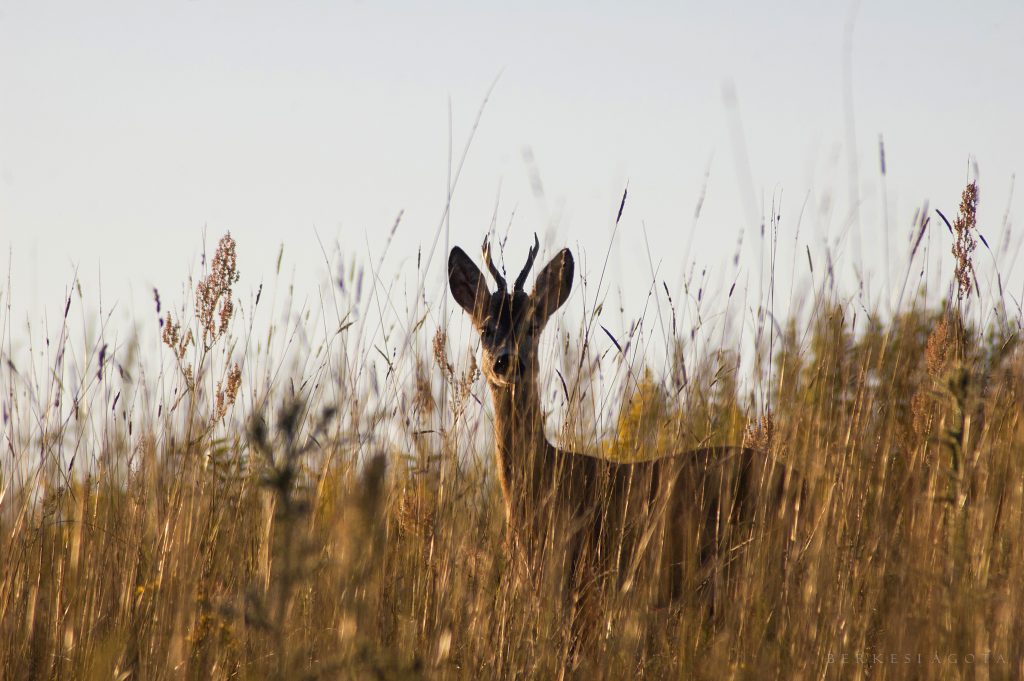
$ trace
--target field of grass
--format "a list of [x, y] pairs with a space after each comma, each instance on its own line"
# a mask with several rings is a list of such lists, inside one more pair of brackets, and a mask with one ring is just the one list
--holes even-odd
[[[444, 318], [441, 301], [418, 301], [408, 325], [381, 323], [384, 296], [371, 294], [373, 275], [348, 261], [320, 318], [292, 308], [282, 286], [269, 286], [244, 304], [233, 291], [239, 277], [233, 240], [226, 236], [183, 303], [155, 293], [162, 344], [117, 339], [103, 319], [77, 329], [69, 300], [62, 322], [29, 341], [6, 312], [0, 331], [3, 451], [0, 455], [0, 679], [555, 678], [565, 669], [570, 643], [565, 599], [526, 577], [506, 548], [504, 513], [490, 458], [490, 399], [465, 340], [456, 340], [457, 308]], [[589, 309], [577, 333], [551, 330], [542, 398], [552, 411], [548, 436], [577, 449], [644, 458], [700, 445], [743, 442], [766, 449], [801, 472], [808, 485], [794, 570], [781, 574], [767, 549], [753, 547], [737, 556], [734, 590], [712, 613], [698, 593], [667, 610], [628, 597], [607, 604], [600, 629], [571, 674], [583, 678], [860, 678], [1013, 679], [1024, 675], [1024, 353], [1019, 346], [1021, 315], [1007, 313], [1001, 290], [981, 301], [972, 260], [976, 231], [970, 186], [945, 245], [955, 243], [955, 278], [941, 304], [910, 292], [895, 314], [872, 313], [845, 299], [819, 263], [808, 305], [788, 322], [774, 325], [762, 313], [754, 350], [727, 333], [698, 345], [700, 292], [673, 302], [666, 362], [646, 362], [638, 335], [609, 341]], [[598, 373], [618, 361], [626, 380], [603, 390]], [[908, 270], [921, 264], [916, 243]]]

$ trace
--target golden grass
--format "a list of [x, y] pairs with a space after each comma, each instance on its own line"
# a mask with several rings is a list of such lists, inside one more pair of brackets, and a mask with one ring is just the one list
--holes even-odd
[[[238, 279], [233, 243], [222, 242], [211, 273], [198, 284], [195, 312], [162, 316], [165, 346], [160, 361], [129, 347], [73, 349], [67, 322], [49, 350], [49, 374], [40, 377], [9, 362], [3, 370], [4, 450], [0, 487], [0, 679], [553, 678], [565, 670], [569, 622], [563, 598], [527, 576], [506, 554], [503, 513], [490, 465], [486, 393], [474, 363], [455, 368], [447, 335], [417, 325], [417, 341], [396, 352], [397, 342], [370, 350], [388, 366], [389, 387], [362, 385], [348, 356], [369, 356], [343, 344], [354, 323], [340, 313], [339, 331], [289, 373], [268, 359], [274, 340], [294, 329], [240, 329], [230, 288]], [[645, 372], [607, 445], [609, 454], [645, 456], [706, 443], [758, 443], [803, 472], [810, 485], [803, 516], [806, 538], [791, 574], [779, 574], [768, 549], [748, 550], [737, 559], [735, 590], [713, 615], [696, 594], [670, 610], [650, 610], [641, 599], [622, 599], [609, 608], [605, 627], [582, 657], [578, 678], [1020, 678], [1024, 673], [1024, 357], [1008, 324], [970, 324], [963, 299], [942, 310], [912, 308], [855, 326], [846, 306], [824, 297], [804, 321], [793, 320], [775, 342], [767, 414], [752, 410], [734, 373], [736, 347], [719, 348], [696, 361], [682, 380]], [[957, 281], [969, 291], [975, 274], [960, 264]], [[338, 288], [354, 293], [359, 278], [350, 271]]]

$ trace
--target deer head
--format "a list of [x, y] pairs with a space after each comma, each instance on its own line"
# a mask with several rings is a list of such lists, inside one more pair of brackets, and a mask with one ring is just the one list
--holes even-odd
[[523, 288], [539, 249], [539, 242], [535, 234], [535, 243], [530, 251], [525, 265], [515, 281], [512, 291], [508, 291], [505, 279], [493, 263], [488, 240], [483, 242], [483, 259], [498, 287], [492, 294], [483, 274], [468, 255], [459, 247], [452, 248], [448, 262], [449, 283], [454, 299], [470, 316], [481, 338], [483, 373], [492, 387], [507, 388], [535, 381], [537, 373], [537, 351], [540, 335], [549, 318], [567, 299], [572, 287], [574, 264], [570, 251], [564, 248], [538, 273], [532, 292], [528, 295]]

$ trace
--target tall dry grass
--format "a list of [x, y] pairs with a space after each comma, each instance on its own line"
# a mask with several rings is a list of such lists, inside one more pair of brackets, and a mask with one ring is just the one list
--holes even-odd
[[[233, 240], [225, 236], [204, 275], [186, 287], [196, 298], [167, 313], [156, 293], [162, 348], [77, 333], [69, 310], [43, 347], [31, 347], [45, 371], [16, 363], [10, 318], [4, 319], [3, 462], [0, 471], [0, 675], [3, 679], [552, 678], [566, 671], [570, 614], [554, 586], [536, 583], [506, 552], [503, 511], [490, 463], [488, 397], [466, 348], [453, 347], [437, 305], [424, 306], [409, 325], [385, 325], [361, 270], [346, 262], [324, 318], [311, 323], [287, 296], [269, 303], [262, 287], [246, 307], [232, 289], [240, 278]], [[670, 367], [639, 370], [617, 406], [614, 433], [597, 432], [595, 398], [595, 364], [581, 347], [590, 337], [557, 340], [563, 352], [553, 393], [569, 444], [623, 458], [747, 440], [800, 470], [808, 485], [795, 570], [782, 574], [770, 547], [754, 547], [737, 555], [735, 589], [712, 612], [697, 593], [670, 609], [650, 609], [641, 598], [617, 600], [573, 673], [581, 678], [1021, 678], [1024, 668], [1024, 355], [1017, 344], [1021, 319], [977, 314], [969, 299], [977, 284], [967, 240], [974, 216], [961, 209], [955, 296], [933, 309], [914, 299], [892, 316], [862, 315], [823, 285], [808, 313], [785, 324], [752, 364], [770, 378], [738, 375], [743, 346], [729, 337], [694, 356], [690, 336], [673, 325]], [[266, 329], [258, 327], [258, 311], [270, 303], [275, 311]], [[309, 324], [326, 329], [319, 343], [308, 342]], [[364, 370], [375, 361], [383, 378]]]

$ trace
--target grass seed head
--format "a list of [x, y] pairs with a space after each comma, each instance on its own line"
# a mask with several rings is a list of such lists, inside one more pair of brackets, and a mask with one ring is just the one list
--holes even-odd
[[943, 314], [937, 321], [928, 337], [926, 344], [925, 357], [928, 375], [937, 380], [945, 371], [951, 345], [952, 337], [948, 316]]
[[978, 199], [978, 190], [976, 182], [972, 181], [964, 188], [958, 214], [953, 226], [955, 240], [952, 249], [952, 253], [956, 261], [955, 276], [957, 283], [957, 292], [958, 302], [970, 296], [975, 276], [973, 261], [973, 254], [977, 244], [975, 233], [977, 229], [976, 214]]
[[210, 274], [199, 282], [196, 287], [196, 312], [203, 335], [204, 344], [208, 347], [225, 333], [233, 314], [232, 287], [239, 279], [237, 264], [236, 243], [230, 233], [226, 233], [219, 242], [212, 262]]

